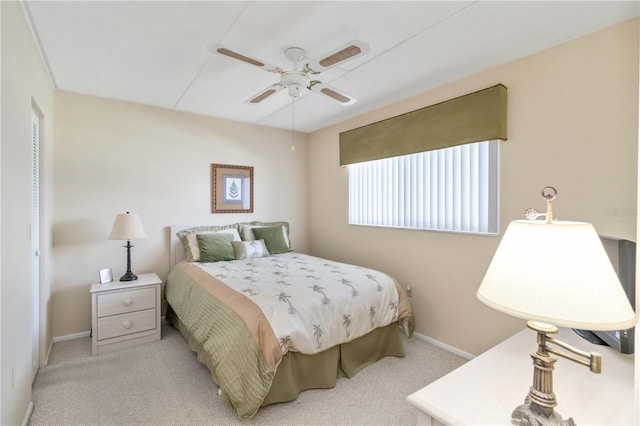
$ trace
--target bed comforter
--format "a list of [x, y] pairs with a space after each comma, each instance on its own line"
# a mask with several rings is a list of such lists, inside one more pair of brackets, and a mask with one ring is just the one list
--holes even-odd
[[365, 335], [376, 329], [397, 322], [404, 323], [412, 316], [408, 300], [396, 281], [382, 272], [292, 252], [267, 257], [236, 261], [209, 263], [180, 262], [170, 274], [166, 288], [166, 299], [186, 329], [190, 345], [199, 347], [199, 359], [208, 366], [215, 381], [242, 418], [250, 417], [258, 410], [269, 390], [279, 363], [288, 351], [315, 354]]

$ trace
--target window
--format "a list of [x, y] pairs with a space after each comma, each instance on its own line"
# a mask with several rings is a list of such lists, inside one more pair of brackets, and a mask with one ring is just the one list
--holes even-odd
[[360, 225], [405, 228], [483, 234], [497, 234], [499, 230], [499, 141], [495, 140], [462, 145], [436, 150], [349, 165], [349, 224]]

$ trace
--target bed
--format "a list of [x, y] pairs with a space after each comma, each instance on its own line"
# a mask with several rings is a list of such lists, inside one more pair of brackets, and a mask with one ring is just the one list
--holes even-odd
[[222, 395], [243, 419], [252, 417], [261, 406], [294, 400], [305, 389], [334, 387], [338, 377], [351, 377], [363, 368], [386, 356], [404, 356], [401, 331], [410, 336], [413, 330], [413, 318], [408, 299], [395, 279], [379, 271], [311, 256], [291, 250], [288, 222], [247, 222], [221, 226], [171, 227], [171, 268], [164, 291], [168, 306], [166, 318], [184, 337], [201, 362], [207, 366]]

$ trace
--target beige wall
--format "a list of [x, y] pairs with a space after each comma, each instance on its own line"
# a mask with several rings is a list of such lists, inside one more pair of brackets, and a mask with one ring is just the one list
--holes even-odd
[[[54, 336], [61, 336], [88, 331], [91, 326], [90, 283], [96, 281], [100, 268], [111, 268], [117, 280], [126, 270], [126, 252], [121, 241], [108, 241], [115, 214], [130, 211], [140, 213], [147, 237], [132, 243], [132, 269], [134, 273], [153, 271], [166, 278], [169, 266], [168, 225], [224, 224], [255, 220], [285, 220], [290, 221], [292, 244], [296, 250], [308, 251], [307, 220], [306, 134], [296, 134], [296, 151], [291, 151], [291, 132], [140, 105], [63, 92], [55, 92], [55, 151], [53, 248], [55, 268], [54, 283]], [[254, 166], [254, 214], [210, 214], [210, 167], [211, 163]]]
[[[128, 210], [140, 212], [149, 237], [133, 244], [133, 271], [156, 271], [164, 278], [168, 271], [168, 226], [172, 224], [220, 224], [248, 220], [290, 220], [294, 249], [374, 267], [394, 274], [403, 284], [411, 280], [419, 332], [469, 352], [479, 353], [523, 325], [519, 322], [491, 310], [477, 301], [474, 294], [498, 242], [498, 238], [354, 227], [347, 226], [347, 169], [338, 167], [337, 148], [338, 132], [428, 105], [498, 83], [509, 87], [509, 141], [502, 145], [502, 229], [528, 206], [542, 207], [539, 189], [552, 183], [561, 191], [555, 207], [559, 217], [591, 221], [601, 233], [635, 240], [638, 124], [638, 19], [438, 89], [307, 136], [298, 135], [296, 152], [289, 151], [289, 132], [62, 92], [53, 94], [18, 2], [0, 2], [2, 53], [1, 207], [0, 272], [1, 276], [0, 351], [0, 424], [21, 423], [31, 399], [31, 319], [27, 226], [29, 214], [29, 109], [33, 100], [44, 111], [43, 180], [43, 266], [41, 295], [41, 353], [47, 348], [52, 337], [88, 331], [90, 324], [89, 283], [96, 279], [98, 269], [111, 266], [116, 277], [124, 272], [126, 254], [121, 242], [107, 240], [115, 214]], [[256, 175], [256, 209], [254, 214], [210, 215], [209, 163], [213, 162], [254, 166]], [[55, 105], [56, 145], [54, 154], [53, 109]], [[14, 387], [10, 386], [9, 370], [14, 368]], [[55, 306], [49, 296], [53, 285]]]
[[41, 142], [41, 243], [40, 334], [40, 362], [43, 362], [52, 337], [51, 300], [51, 267], [50, 260], [52, 196], [53, 116], [53, 96], [49, 81], [19, 3], [2, 1], [0, 5], [1, 15], [1, 76], [2, 96], [1, 119], [1, 257], [1, 294], [0, 373], [1, 385], [0, 424], [22, 424], [31, 401], [32, 357], [32, 340], [33, 321], [37, 318], [32, 301], [34, 296], [31, 286], [31, 255], [28, 227], [30, 223], [31, 198], [31, 105], [35, 102], [44, 115]]
[[475, 355], [494, 345], [523, 326], [523, 322], [492, 310], [477, 300], [475, 294], [499, 241], [494, 237], [348, 226], [348, 169], [338, 166], [338, 136], [340, 132], [436, 103], [500, 83], [508, 87], [508, 142], [501, 143], [501, 228], [505, 229], [510, 220], [522, 218], [527, 207], [545, 208], [539, 190], [551, 184], [560, 191], [554, 208], [558, 218], [592, 222], [600, 234], [636, 240], [636, 218], [638, 119], [638, 20], [635, 19], [514, 62], [487, 71], [312, 134], [309, 139], [310, 236], [311, 254], [378, 268], [397, 277], [402, 283], [411, 282], [414, 295], [412, 300], [417, 322], [415, 331]]

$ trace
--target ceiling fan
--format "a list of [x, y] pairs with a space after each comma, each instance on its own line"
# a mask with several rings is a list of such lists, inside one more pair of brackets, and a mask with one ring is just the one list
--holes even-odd
[[[322, 72], [370, 52], [369, 46], [362, 41], [354, 40], [330, 51], [325, 54], [318, 61], [307, 57], [305, 50], [299, 47], [289, 47], [284, 50], [285, 56], [293, 62], [293, 70], [286, 70], [262, 60], [240, 53], [236, 50], [220, 45], [216, 45], [212, 48], [213, 52], [250, 64], [269, 72], [280, 74], [280, 81], [269, 86], [244, 102], [250, 104], [258, 104], [286, 87], [290, 96], [295, 99], [299, 97], [305, 89], [328, 96], [343, 105], [349, 105], [357, 102], [355, 98], [329, 85], [317, 80], [313, 80], [312, 77]], [[298, 70], [299, 64], [305, 60], [309, 60]]]

